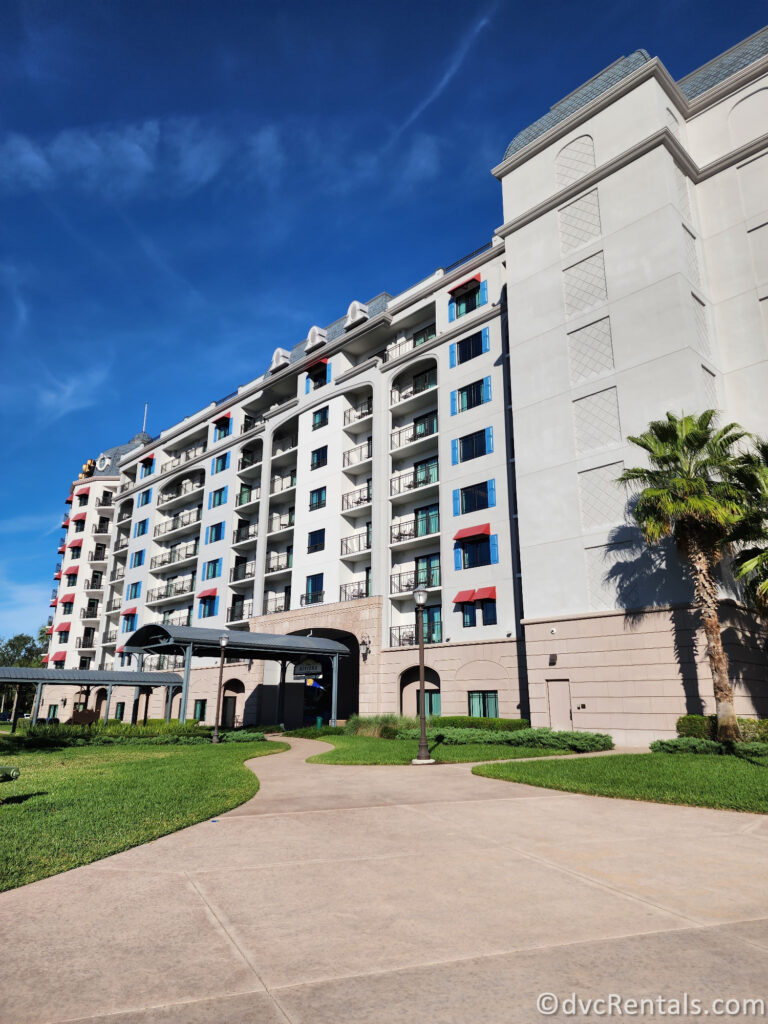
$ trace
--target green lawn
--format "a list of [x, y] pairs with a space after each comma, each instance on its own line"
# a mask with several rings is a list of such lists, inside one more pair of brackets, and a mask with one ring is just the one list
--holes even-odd
[[[309, 762], [324, 764], [368, 765], [409, 764], [418, 753], [418, 740], [395, 740], [358, 736], [335, 735], [319, 737], [323, 742], [332, 743], [335, 749], [309, 758]], [[446, 745], [430, 740], [430, 756], [440, 763], [472, 762], [501, 759], [513, 759], [529, 757], [554, 756], [572, 752], [538, 748], [513, 747], [506, 744], [488, 744]]]
[[287, 743], [263, 742], [180, 746], [89, 746], [9, 754], [0, 752], [0, 762], [17, 766], [22, 773], [18, 781], [0, 784], [0, 892], [116, 853], [229, 810], [256, 794], [259, 782], [243, 761], [287, 749]]
[[594, 758], [579, 758], [561, 762], [485, 765], [473, 768], [473, 774], [559, 790], [647, 801], [768, 813], [768, 757], [754, 762], [731, 756], [649, 754], [608, 755]]

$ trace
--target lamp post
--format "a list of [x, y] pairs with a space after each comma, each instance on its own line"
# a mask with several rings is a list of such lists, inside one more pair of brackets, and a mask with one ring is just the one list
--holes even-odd
[[214, 730], [211, 739], [211, 743], [219, 743], [219, 721], [221, 700], [223, 676], [225, 653], [229, 638], [227, 634], [220, 636], [220, 648], [221, 652], [220, 661], [220, 667], [217, 691], [216, 706], [214, 726]]
[[433, 764], [435, 760], [430, 757], [426, 732], [426, 714], [424, 652], [424, 639], [423, 616], [422, 611], [428, 599], [428, 591], [424, 588], [418, 585], [413, 592], [413, 597], [416, 607], [416, 620], [419, 648], [419, 683], [420, 705], [420, 734], [417, 758], [412, 760], [412, 764]]

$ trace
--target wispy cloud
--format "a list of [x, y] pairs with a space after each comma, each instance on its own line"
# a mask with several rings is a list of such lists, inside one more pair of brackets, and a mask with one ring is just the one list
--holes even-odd
[[52, 514], [32, 514], [0, 519], [0, 535], [7, 535], [31, 533], [41, 536], [47, 536], [57, 531], [60, 527], [60, 516]]
[[73, 373], [56, 375], [41, 367], [41, 379], [33, 398], [40, 418], [46, 423], [50, 423], [71, 412], [83, 409], [95, 404], [98, 399], [103, 398], [103, 387], [108, 377], [109, 369], [105, 364]]
[[38, 630], [45, 622], [50, 599], [50, 585], [43, 583], [19, 583], [10, 578], [0, 565], [0, 636], [5, 638], [22, 632], [36, 637]]

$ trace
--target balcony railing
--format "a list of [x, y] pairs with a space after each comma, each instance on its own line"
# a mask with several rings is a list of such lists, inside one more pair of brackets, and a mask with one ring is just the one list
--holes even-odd
[[144, 670], [151, 670], [164, 671], [182, 668], [184, 664], [184, 657], [181, 655], [150, 655], [144, 657], [143, 666]]
[[157, 538], [181, 528], [199, 522], [202, 518], [202, 509], [197, 509], [192, 511], [183, 513], [155, 527], [153, 536]]
[[315, 592], [300, 594], [300, 602], [302, 607], [307, 605], [322, 604], [324, 597], [324, 591], [315, 591]]
[[274, 440], [272, 452], [272, 458], [279, 456], [295, 449], [298, 444], [298, 436], [292, 435], [294, 436], [277, 438]]
[[119, 611], [122, 605], [122, 600], [114, 600], [114, 599], [108, 603], [105, 608], [105, 612], [108, 614]]
[[439, 532], [439, 512], [434, 511], [424, 516], [416, 516], [391, 525], [390, 531], [391, 543], [398, 543], [404, 541], [432, 535]]
[[97, 498], [95, 503], [95, 507], [113, 507], [112, 493], [106, 493], [102, 496]]
[[370, 484], [360, 488], [346, 493], [342, 495], [342, 511], [345, 511], [370, 504], [372, 500], [372, 487]]
[[136, 481], [127, 481], [119, 486], [118, 493], [122, 494], [126, 492], [136, 486]]
[[259, 455], [245, 453], [238, 459], [238, 472], [261, 464], [262, 460], [261, 456]]
[[102, 578], [91, 578], [85, 582], [85, 590], [99, 590], [103, 589], [104, 582]]
[[282, 514], [273, 514], [268, 521], [268, 532], [275, 532], [294, 527], [295, 515], [291, 513], [284, 513]]
[[340, 586], [340, 601], [348, 601], [370, 597], [370, 588], [367, 580], [363, 580], [345, 584]]
[[273, 553], [267, 556], [265, 568], [266, 573], [276, 572], [292, 568], [292, 556], [287, 553], [281, 553], [277, 554]]
[[371, 549], [372, 545], [372, 530], [364, 530], [345, 538], [341, 538], [341, 556], [357, 553]]
[[441, 586], [440, 565], [414, 569], [390, 575], [390, 593], [396, 594], [411, 593], [415, 590], [417, 586], [422, 587], [432, 588]]
[[127, 549], [128, 547], [128, 537], [118, 537], [113, 549], [113, 553], [117, 554]]
[[158, 502], [159, 507], [167, 503], [172, 500], [194, 492], [204, 487], [204, 478], [195, 480], [186, 481], [178, 487], [164, 493], [159, 497]]
[[260, 499], [260, 488], [256, 487], [257, 488], [241, 488], [240, 492], [236, 495], [235, 507], [240, 507]]
[[255, 523], [240, 527], [233, 532], [232, 539], [232, 544], [237, 544], [256, 539], [258, 531], [258, 523]]
[[183, 580], [170, 582], [166, 585], [149, 590], [146, 598], [147, 602], [151, 602], [181, 596], [193, 592], [195, 587], [195, 580], [193, 578]]
[[118, 524], [122, 523], [131, 519], [132, 515], [132, 510], [128, 510], [123, 512], [118, 516], [117, 521]]
[[390, 401], [392, 405], [398, 404], [437, 386], [437, 371], [433, 369], [424, 374], [420, 374], [413, 378], [409, 384], [391, 390]]
[[421, 439], [435, 435], [438, 429], [437, 414], [429, 419], [416, 421], [392, 432], [390, 436], [390, 445], [392, 449], [397, 449]]
[[236, 582], [255, 577], [256, 572], [256, 561], [251, 561], [234, 567], [230, 571], [230, 582]]
[[343, 453], [343, 466], [346, 467], [358, 464], [366, 461], [372, 458], [372, 441], [367, 441], [360, 445], [348, 450]]
[[95, 535], [101, 535], [110, 533], [110, 525], [111, 525], [109, 521], [95, 523], [92, 527], [92, 533]]
[[439, 463], [434, 462], [399, 474], [390, 478], [390, 495], [393, 496], [437, 483], [439, 479]]
[[153, 570], [167, 565], [171, 565], [197, 555], [199, 550], [199, 545], [196, 540], [191, 543], [177, 547], [170, 551], [152, 557], [150, 564], [150, 569]]
[[273, 476], [270, 481], [270, 494], [278, 493], [289, 490], [296, 486], [296, 477], [295, 472], [285, 477]]
[[98, 619], [100, 614], [98, 605], [92, 608], [87, 607], [80, 610], [80, 618], [88, 620], [89, 619]]
[[263, 416], [252, 416], [246, 415], [241, 429], [241, 434], [244, 434], [258, 427], [263, 425], [265, 421]]
[[107, 644], [115, 643], [117, 639], [118, 633], [117, 628], [112, 630], [106, 631], [103, 634], [103, 642]]
[[105, 562], [107, 559], [107, 554], [106, 549], [102, 548], [96, 548], [93, 552], [89, 553], [88, 558], [88, 562]]
[[343, 419], [344, 427], [373, 415], [372, 401], [368, 400], [355, 407], [345, 410]]
[[[414, 646], [418, 644], [417, 624], [390, 627], [390, 647], [409, 646]], [[424, 644], [438, 643], [442, 642], [442, 622], [426, 622], [424, 626]]]
[[95, 636], [91, 635], [84, 635], [86, 636], [76, 638], [76, 649], [95, 649]]
[[227, 612], [227, 622], [242, 621], [249, 619], [253, 616], [253, 600], [236, 603], [230, 606]]
[[266, 600], [264, 604], [264, 614], [270, 614], [287, 611], [288, 610], [287, 605], [286, 595], [277, 595]]
[[184, 612], [173, 615], [166, 615], [161, 617], [158, 621], [161, 625], [180, 626], [188, 626], [192, 624], [192, 609], [189, 609]]
[[125, 569], [122, 570], [117, 570], [112, 573], [110, 577], [110, 582], [119, 582], [125, 579]]
[[176, 456], [161, 465], [160, 472], [163, 473], [186, 463], [206, 451], [207, 445], [203, 443], [189, 448], [181, 452]]

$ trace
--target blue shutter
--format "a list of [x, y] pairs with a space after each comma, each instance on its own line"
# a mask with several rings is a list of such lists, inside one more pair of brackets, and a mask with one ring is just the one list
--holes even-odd
[[207, 545], [209, 543], [210, 533], [210, 526], [206, 527], [205, 534], [205, 539], [204, 543]]
[[142, 582], [138, 582], [136, 596], [137, 598], [141, 596], [142, 586]]
[[311, 384], [310, 379], [308, 374], [305, 381], [305, 394], [309, 394], [310, 392]]
[[487, 483], [488, 503], [488, 507], [496, 507], [496, 492], [495, 479], [490, 479]]
[[448, 307], [448, 314], [449, 322], [455, 321], [456, 317], [456, 308], [455, 303], [453, 299], [450, 299]]
[[208, 496], [208, 507], [209, 511], [212, 508], [213, 492], [210, 492]]
[[494, 450], [493, 445], [493, 428], [488, 426], [485, 430], [486, 454], [493, 453]]
[[451, 453], [452, 465], [457, 465], [459, 461], [458, 442], [457, 438], [451, 441]]
[[152, 490], [151, 486], [148, 490], [147, 503], [151, 502], [152, 498]]
[[201, 578], [204, 582], [207, 578], [206, 573], [207, 562], [203, 562], [201, 568]]
[[215, 617], [218, 613], [219, 607], [219, 596], [215, 596], [213, 612], [213, 613]]
[[453, 499], [453, 516], [457, 516], [461, 514], [460, 509], [460, 489], [454, 489], [452, 493]]
[[491, 384], [491, 378], [492, 377], [488, 376], [483, 379], [483, 402], [485, 403], [490, 402], [492, 397]]
[[332, 367], [330, 361], [326, 365], [326, 383], [330, 383], [332, 378]]
[[231, 452], [227, 452], [225, 459], [225, 464], [224, 468], [229, 470], [230, 466], [230, 462]]
[[[222, 504], [226, 503], [228, 499], [228, 486], [223, 487], [223, 493]], [[491, 443], [491, 451], [492, 449], [492, 441]], [[488, 428], [491, 429], [493, 428]]]
[[490, 560], [491, 564], [496, 564], [499, 562], [498, 535], [492, 534], [490, 537]]
[[203, 608], [204, 602], [201, 600], [198, 604], [198, 618], [202, 618]]
[[449, 347], [449, 364], [450, 368], [455, 368], [457, 364], [457, 348], [456, 343], [451, 343]]
[[452, 390], [450, 393], [450, 412], [451, 416], [455, 416], [457, 413], [457, 390]]
[[482, 352], [486, 353], [490, 350], [489, 329], [488, 327], [482, 329]]
[[462, 568], [462, 549], [460, 544], [455, 544], [454, 549], [454, 566], [455, 570], [460, 571]]
[[216, 560], [217, 568], [216, 572], [216, 576], [219, 577], [221, 576], [222, 564], [222, 558], [220, 558]]
[[210, 474], [212, 475], [215, 474], [216, 470], [216, 458], [214, 457], [211, 462]]
[[487, 280], [485, 280], [480, 282], [479, 305], [485, 305], [488, 301], [488, 291]]

